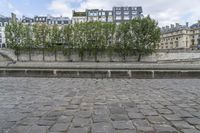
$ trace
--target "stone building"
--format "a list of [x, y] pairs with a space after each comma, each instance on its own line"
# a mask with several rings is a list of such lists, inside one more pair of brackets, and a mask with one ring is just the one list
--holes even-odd
[[1, 14], [0, 17], [0, 48], [8, 47], [6, 45], [5, 30], [6, 25], [11, 21], [11, 18], [2, 16]]
[[161, 32], [161, 40], [159, 45], [159, 49], [190, 49], [188, 48], [194, 49], [198, 48], [199, 44], [200, 44], [199, 40], [199, 36], [200, 32], [199, 33], [200, 27], [200, 22], [197, 23], [191, 26], [190, 27], [188, 23], [185, 24], [187, 25], [181, 25], [177, 23], [176, 24], [176, 25], [171, 24], [171, 26], [162, 27]]
[[192, 48], [196, 48], [196, 46], [199, 50], [200, 48], [200, 21], [197, 22], [199, 23], [196, 23], [191, 26], [190, 27], [191, 37], [190, 35], [191, 42], [191, 46]]

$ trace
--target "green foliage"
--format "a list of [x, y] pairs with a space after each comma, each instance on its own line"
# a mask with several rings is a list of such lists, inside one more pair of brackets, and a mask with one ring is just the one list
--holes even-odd
[[24, 25], [21, 23], [13, 22], [6, 26], [6, 41], [9, 48], [30, 50], [34, 48], [40, 48], [47, 51], [54, 51], [56, 54], [56, 51], [61, 50], [66, 55], [70, 56], [73, 51], [77, 50], [82, 61], [86, 55], [86, 54], [94, 56], [95, 61], [98, 61], [96, 57], [100, 54], [108, 54], [111, 62], [113, 53], [117, 53], [122, 57], [124, 61], [128, 55], [138, 55], [138, 61], [140, 61], [141, 57], [145, 55], [152, 54], [155, 50], [160, 39], [160, 30], [156, 21], [147, 16], [143, 18], [136, 18], [129, 22], [123, 23], [117, 25], [113, 23], [94, 22], [80, 23], [81, 24], [68, 25], [60, 27], [56, 25], [51, 26], [44, 24]]
[[150, 16], [147, 16], [147, 17], [140, 19], [142, 18], [137, 18], [133, 20], [130, 22], [131, 26], [130, 31], [131, 29], [131, 44], [133, 44], [133, 46], [132, 46], [136, 55], [138, 55], [138, 61], [140, 61], [142, 55], [147, 55], [151, 54], [156, 51], [155, 50], [160, 40], [160, 29], [156, 21], [150, 18]]

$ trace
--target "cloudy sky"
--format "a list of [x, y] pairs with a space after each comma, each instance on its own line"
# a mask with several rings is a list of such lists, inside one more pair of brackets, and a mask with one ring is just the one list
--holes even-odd
[[183, 24], [186, 22], [194, 23], [198, 20], [200, 20], [200, 0], [0, 0], [0, 14], [8, 16], [12, 12], [16, 13], [19, 17], [23, 15], [29, 16], [31, 17], [35, 15], [44, 15], [49, 14], [58, 16], [62, 15], [63, 16], [67, 16], [71, 17], [72, 13], [72, 10], [80, 10], [78, 11], [84, 10], [87, 8], [110, 9], [114, 6], [142, 6], [143, 8], [144, 15], [148, 15], [149, 14], [155, 19], [158, 21], [160, 26], [168, 25], [172, 23], [179, 23]]

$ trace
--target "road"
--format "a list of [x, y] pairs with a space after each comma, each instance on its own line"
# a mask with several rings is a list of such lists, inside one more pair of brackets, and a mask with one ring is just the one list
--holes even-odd
[[154, 80], [146, 79], [85, 79], [43, 78], [0, 78], [0, 132], [5, 133], [144, 133], [177, 133], [181, 132], [188, 133], [200, 133], [200, 82], [196, 79], [158, 79]]

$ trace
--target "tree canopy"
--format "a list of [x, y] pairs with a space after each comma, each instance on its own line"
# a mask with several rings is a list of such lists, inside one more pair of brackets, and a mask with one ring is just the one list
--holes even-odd
[[120, 23], [122, 24], [117, 25], [113, 23], [93, 22], [87, 22], [78, 24], [62, 26], [42, 24], [24, 25], [21, 23], [13, 22], [6, 26], [6, 41], [9, 48], [51, 48], [62, 47], [62, 49], [67, 49], [67, 53], [69, 54], [73, 51], [70, 50], [78, 50], [80, 58], [83, 58], [87, 54], [91, 54], [95, 57], [95, 61], [97, 61], [96, 56], [101, 52], [107, 52], [111, 57], [114, 52], [118, 54], [125, 60], [126, 56], [130, 55], [134, 55], [138, 56], [138, 61], [140, 61], [141, 57], [155, 52], [156, 47], [160, 40], [160, 29], [157, 22], [149, 16], [142, 18], [136, 18], [128, 22]]

